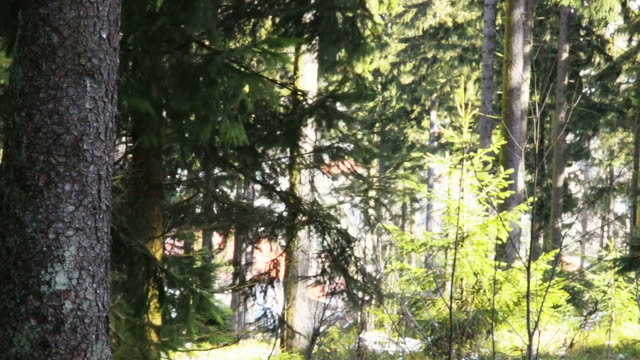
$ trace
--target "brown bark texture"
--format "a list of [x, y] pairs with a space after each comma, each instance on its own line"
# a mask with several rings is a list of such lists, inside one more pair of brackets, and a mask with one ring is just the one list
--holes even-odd
[[[523, 157], [524, 137], [525, 130], [522, 123], [523, 105], [522, 100], [524, 83], [523, 79], [524, 59], [524, 20], [526, 0], [508, 0], [506, 14], [505, 50], [503, 84], [502, 115], [503, 120], [502, 133], [506, 142], [502, 147], [500, 155], [500, 164], [505, 169], [514, 169], [507, 180], [511, 181], [506, 190], [513, 192], [500, 207], [499, 211], [510, 211], [522, 202], [524, 189]], [[508, 240], [497, 246], [496, 258], [509, 264], [514, 262], [520, 249], [521, 227], [517, 224], [512, 222]]]
[[108, 277], [109, 273], [111, 189], [116, 102], [116, 85], [119, 43], [120, 0], [89, 0], [85, 1], [33, 0], [22, 2], [20, 35], [12, 69], [11, 90], [14, 113], [7, 125], [8, 141], [5, 148], [1, 177], [0, 284], [0, 359], [56, 360], [83, 359], [110, 359]]
[[484, 149], [490, 147], [494, 120], [493, 102], [495, 69], [494, 69], [496, 45], [496, 6], [497, 0], [484, 0], [484, 19], [483, 38], [482, 61], [481, 94], [481, 104], [479, 124], [480, 140], [480, 147]]

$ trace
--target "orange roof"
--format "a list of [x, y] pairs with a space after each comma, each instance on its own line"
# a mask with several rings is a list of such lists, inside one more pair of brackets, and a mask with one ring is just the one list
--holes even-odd
[[326, 174], [331, 175], [336, 175], [344, 173], [353, 173], [363, 169], [361, 166], [351, 159], [341, 159], [343, 160], [330, 161], [320, 167], [321, 171], [322, 171]]

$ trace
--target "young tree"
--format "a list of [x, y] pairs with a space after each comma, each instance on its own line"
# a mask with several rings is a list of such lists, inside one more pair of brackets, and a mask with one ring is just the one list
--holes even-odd
[[119, 40], [120, 0], [80, 2], [52, 0], [21, 3], [21, 26], [12, 71], [11, 87], [14, 111], [8, 126], [1, 178], [2, 227], [0, 244], [0, 311], [4, 314], [0, 325], [0, 347], [5, 359], [110, 359], [108, 278], [109, 274], [111, 189]]

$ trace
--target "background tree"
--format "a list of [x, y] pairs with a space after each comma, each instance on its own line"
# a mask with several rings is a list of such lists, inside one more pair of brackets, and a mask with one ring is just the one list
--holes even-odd
[[494, 116], [493, 105], [495, 74], [495, 55], [497, 39], [496, 38], [496, 22], [497, 2], [494, 0], [485, 0], [483, 16], [484, 20], [483, 33], [482, 66], [481, 103], [479, 127], [480, 137], [480, 147], [487, 148], [491, 141], [494, 119], [491, 117]]
[[[524, 88], [529, 85], [524, 82], [525, 55], [524, 50], [525, 32], [523, 19], [525, 19], [526, 0], [508, 0], [505, 17], [505, 44], [502, 86], [503, 91], [502, 104], [502, 135], [506, 142], [501, 149], [500, 156], [500, 165], [505, 169], [511, 169], [509, 190], [513, 193], [501, 204], [500, 211], [510, 211], [522, 203], [524, 195], [524, 154], [526, 127], [524, 122], [523, 97]], [[497, 258], [504, 261], [508, 264], [513, 264], [519, 254], [521, 241], [521, 229], [519, 224], [512, 223], [509, 237], [505, 243], [500, 245], [497, 254]]]
[[[477, 36], [483, 31], [510, 42], [501, 13], [494, 25], [478, 1], [244, 1], [130, 1], [124, 4], [114, 188], [111, 317], [113, 358], [158, 359], [232, 344], [277, 349], [270, 341], [283, 338], [284, 357], [340, 359], [378, 357], [370, 339], [384, 339], [391, 358], [611, 357], [615, 352], [631, 358], [640, 356], [631, 344], [637, 318], [633, 277], [615, 273], [614, 260], [629, 240], [625, 269], [635, 268], [633, 205], [637, 199], [637, 174], [628, 166], [637, 151], [631, 140], [636, 132], [637, 14], [634, 3], [614, 1], [523, 1], [516, 25], [522, 28], [521, 46], [495, 58], [500, 68], [522, 61], [520, 70], [483, 77], [481, 51], [491, 38]], [[485, 85], [492, 79], [520, 81], [518, 92], [509, 86], [493, 112], [509, 113], [521, 132], [519, 139], [509, 127], [502, 137], [474, 127], [493, 92]], [[565, 33], [571, 46], [566, 68], [566, 117], [580, 118], [553, 132], [552, 119], [563, 113], [554, 109], [564, 98], [558, 92], [561, 5], [573, 8]], [[9, 65], [16, 43], [18, 1], [0, 3], [0, 44], [10, 52], [0, 58], [0, 93], [5, 93]], [[538, 241], [554, 223], [562, 240], [558, 250], [543, 254]], [[552, 188], [556, 140], [565, 140], [564, 165], [556, 168], [566, 179]], [[527, 232], [530, 220], [529, 254], [510, 245], [508, 229]], [[508, 145], [518, 156], [511, 165], [497, 169], [491, 154], [510, 155]], [[46, 185], [50, 168], [23, 171]], [[9, 148], [23, 140], [13, 130], [1, 133]], [[317, 60], [317, 70], [304, 71], [304, 58]], [[512, 210], [504, 211], [517, 189], [520, 199]], [[295, 290], [296, 298], [283, 305], [283, 294]], [[303, 86], [303, 78], [316, 74], [313, 87]], [[0, 116], [6, 119], [12, 109], [0, 104]], [[17, 168], [6, 153], [4, 169]], [[563, 206], [551, 214], [554, 196]], [[11, 207], [29, 203], [13, 196]], [[7, 266], [32, 256], [23, 252]], [[421, 344], [422, 350], [408, 350], [409, 344]], [[11, 120], [9, 130], [21, 124]]]
[[551, 233], [544, 247], [547, 252], [553, 249], [560, 249], [562, 245], [561, 237], [562, 237], [560, 226], [562, 213], [562, 202], [564, 183], [564, 152], [566, 145], [566, 139], [567, 117], [568, 113], [567, 108], [567, 96], [569, 53], [569, 44], [568, 39], [569, 23], [571, 8], [567, 6], [561, 6], [560, 11], [560, 25], [559, 34], [556, 97], [556, 102], [555, 115], [553, 119], [551, 132], [553, 160], [552, 163], [552, 180], [550, 221]]

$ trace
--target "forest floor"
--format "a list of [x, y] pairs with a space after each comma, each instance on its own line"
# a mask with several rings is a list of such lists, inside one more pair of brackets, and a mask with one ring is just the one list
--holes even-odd
[[[564, 338], [568, 333], [559, 330], [567, 330], [563, 326], [547, 328], [548, 333], [542, 336], [539, 360], [640, 360], [640, 326], [636, 323], [629, 323], [619, 327], [624, 331], [618, 331], [611, 335], [606, 332], [588, 332], [581, 335]], [[175, 354], [175, 360], [267, 360], [297, 360], [303, 358], [292, 355], [280, 355], [278, 347], [273, 342], [262, 340], [246, 339], [237, 344], [214, 350]], [[395, 360], [399, 359], [438, 360], [421, 354], [401, 355], [382, 354], [378, 355], [372, 354], [367, 360]], [[500, 354], [495, 359], [522, 359], [522, 355], [512, 355]], [[475, 360], [492, 358], [475, 355], [469, 355], [459, 360]], [[352, 360], [352, 355], [339, 358], [328, 358], [324, 355], [321, 360]], [[327, 346], [344, 348], [348, 344], [327, 344]], [[523, 347], [514, 344], [514, 349]], [[500, 336], [504, 341], [506, 337]], [[547, 342], [546, 347], [542, 343]]]
[[187, 353], [177, 354], [175, 360], [243, 360], [260, 360], [267, 359], [271, 353], [278, 350], [273, 348], [273, 343], [268, 343], [263, 341], [253, 340], [244, 340], [237, 344], [218, 349], [209, 351], [198, 351]]

